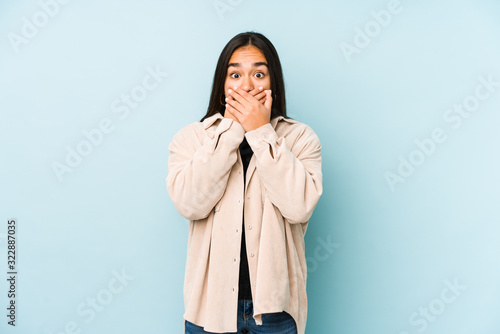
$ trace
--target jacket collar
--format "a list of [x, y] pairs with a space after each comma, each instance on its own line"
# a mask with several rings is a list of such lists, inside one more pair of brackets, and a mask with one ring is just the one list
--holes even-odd
[[[204, 129], [207, 129], [219, 119], [220, 119], [224, 118], [220, 112], [217, 113], [207, 118], [202, 122]], [[282, 116], [277, 116], [279, 117], [272, 118], [270, 122], [274, 130], [276, 127], [277, 123], [281, 120], [288, 121], [286, 122], [293, 123], [297, 123], [297, 121], [293, 119], [288, 119]]]

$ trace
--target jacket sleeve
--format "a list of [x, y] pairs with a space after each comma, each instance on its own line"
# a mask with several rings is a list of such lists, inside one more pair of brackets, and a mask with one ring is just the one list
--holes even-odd
[[306, 222], [310, 219], [322, 193], [321, 146], [319, 138], [309, 126], [302, 124], [303, 128], [294, 130], [300, 132], [293, 144], [293, 152], [287, 147], [284, 137], [278, 137], [271, 124], [267, 123], [259, 128], [246, 132], [245, 136], [256, 157], [256, 168], [265, 187], [270, 200], [280, 211], [283, 216], [291, 223], [301, 223]]
[[194, 123], [184, 128], [174, 135], [172, 142], [169, 144], [168, 173], [166, 180], [167, 189], [174, 204], [179, 213], [188, 220], [197, 220], [206, 218], [224, 193], [232, 167], [237, 160], [239, 145], [243, 140], [245, 131], [239, 123], [224, 117], [215, 130], [200, 130], [195, 128], [200, 124]]

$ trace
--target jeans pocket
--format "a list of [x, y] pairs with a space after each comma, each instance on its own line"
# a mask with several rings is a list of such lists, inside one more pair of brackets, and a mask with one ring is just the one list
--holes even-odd
[[291, 315], [284, 311], [280, 312], [272, 313], [266, 313], [262, 314], [262, 319], [263, 325], [273, 328], [284, 330], [289, 330], [296, 329], [295, 321]]

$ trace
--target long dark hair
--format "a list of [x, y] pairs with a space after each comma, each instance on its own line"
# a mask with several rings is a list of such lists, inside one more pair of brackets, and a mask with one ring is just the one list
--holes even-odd
[[268, 63], [273, 101], [272, 102], [271, 119], [280, 116], [291, 118], [286, 115], [286, 106], [285, 89], [281, 64], [276, 50], [271, 42], [262, 34], [255, 32], [245, 32], [237, 35], [228, 42], [222, 51], [219, 57], [214, 76], [209, 104], [206, 115], [200, 121], [201, 123], [205, 119], [219, 112], [224, 116], [225, 106], [221, 103], [225, 103], [224, 85], [227, 74], [229, 60], [235, 50], [241, 47], [251, 45], [256, 47], [262, 51]]

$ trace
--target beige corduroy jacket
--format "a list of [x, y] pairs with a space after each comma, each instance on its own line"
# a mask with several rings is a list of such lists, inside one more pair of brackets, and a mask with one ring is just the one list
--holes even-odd
[[[306, 284], [307, 272], [304, 236], [310, 219], [322, 193], [321, 146], [319, 138], [310, 127], [300, 122], [279, 116], [259, 128], [246, 132], [240, 124], [217, 113], [201, 122], [191, 123], [175, 134], [169, 146], [168, 171], [166, 183], [169, 194], [178, 212], [189, 221], [188, 241], [184, 285], [184, 319], [203, 327], [205, 331], [220, 333], [237, 332], [237, 314], [242, 218], [244, 213], [246, 243], [254, 313], [253, 317], [258, 325], [262, 324], [261, 314], [286, 311], [294, 318], [299, 334], [304, 334], [307, 316], [307, 303]], [[245, 137], [254, 153], [247, 169], [245, 189], [243, 182], [243, 166], [238, 147]]]

